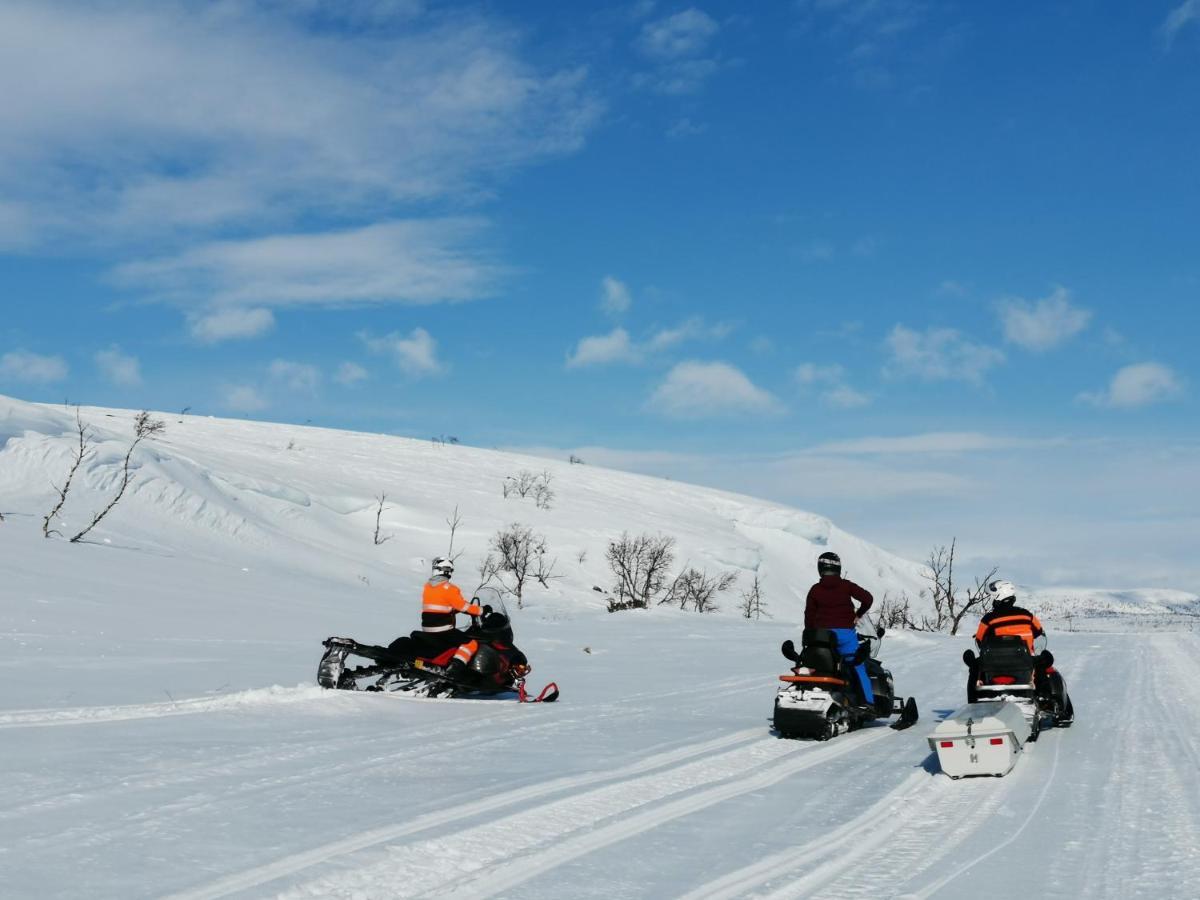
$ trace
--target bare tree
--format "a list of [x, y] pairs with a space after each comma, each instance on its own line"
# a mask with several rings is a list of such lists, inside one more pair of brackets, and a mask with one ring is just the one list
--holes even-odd
[[933, 607], [933, 616], [923, 615], [920, 622], [913, 625], [916, 630], [927, 631], [944, 631], [948, 629], [951, 636], [957, 633], [962, 621], [967, 614], [983, 605], [987, 598], [986, 586], [998, 570], [994, 567], [983, 579], [976, 579], [973, 587], [967, 590], [960, 596], [954, 581], [954, 560], [957, 540], [953, 538], [950, 547], [941, 546], [933, 549], [926, 563], [927, 569], [926, 576], [930, 584], [930, 595]]
[[537, 577], [536, 573], [545, 570], [542, 561], [547, 549], [545, 538], [536, 534], [529, 528], [518, 523], [514, 523], [506, 529], [499, 530], [492, 538], [490, 548], [496, 554], [499, 571], [508, 575], [508, 582], [502, 581], [507, 589], [516, 596], [519, 608], [523, 607], [523, 596], [525, 585], [530, 577]]
[[[606, 552], [606, 558], [616, 581], [613, 591], [617, 596], [616, 609], [646, 608], [658, 599], [667, 585], [667, 572], [674, 559], [675, 538], [667, 536], [643, 534], [635, 537], [624, 531], [620, 538], [609, 542]], [[611, 612], [614, 604], [610, 603]]]
[[152, 438], [164, 431], [166, 423], [151, 418], [148, 411], [142, 411], [135, 417], [134, 426], [135, 437], [126, 454], [123, 461], [121, 482], [116, 494], [104, 509], [97, 513], [86, 527], [70, 539], [71, 543], [78, 542], [98, 524], [115, 506], [123, 496], [131, 480], [130, 462], [133, 453], [141, 441]]
[[741, 601], [738, 607], [743, 616], [748, 619], [753, 618], [757, 620], [763, 615], [771, 616], [766, 611], [766, 604], [762, 597], [760, 574], [756, 572], [750, 589], [741, 592]]
[[478, 570], [480, 581], [474, 593], [478, 594], [479, 590], [497, 580], [501, 570], [500, 562], [493, 553], [489, 553], [480, 563]]
[[378, 500], [373, 541], [376, 546], [381, 545], [392, 538], [393, 535], [381, 536], [381, 515], [385, 508], [384, 504], [386, 500], [386, 493], [382, 492], [377, 499]]
[[462, 522], [462, 518], [459, 513], [459, 508], [457, 503], [452, 514], [452, 515], [445, 520], [450, 530], [450, 538], [447, 556], [452, 562], [456, 562], [458, 557], [462, 555], [462, 551], [455, 556], [454, 549], [454, 542], [457, 529]]
[[78, 441], [73, 462], [62, 488], [54, 486], [59, 499], [55, 506], [50, 510], [44, 518], [42, 528], [44, 537], [48, 538], [53, 534], [62, 534], [56, 530], [50, 527], [52, 521], [59, 513], [66, 501], [74, 476], [85, 458], [90, 437], [87, 426], [82, 422], [80, 410], [76, 406], [76, 430]]
[[886, 629], [899, 628], [907, 628], [912, 629], [916, 627], [912, 621], [910, 609], [910, 600], [907, 594], [902, 592], [898, 597], [893, 597], [889, 592], [885, 592], [882, 598], [873, 610], [876, 623]]
[[570, 454], [569, 459], [569, 464], [576, 465], [581, 465], [585, 464], [584, 460], [578, 456], [574, 454]]
[[716, 611], [718, 608], [715, 601], [717, 595], [724, 592], [736, 582], [737, 574], [733, 572], [710, 576], [707, 571], [688, 566], [673, 580], [665, 595], [658, 603], [677, 603], [681, 610], [686, 610], [690, 605], [693, 610], [700, 613]]

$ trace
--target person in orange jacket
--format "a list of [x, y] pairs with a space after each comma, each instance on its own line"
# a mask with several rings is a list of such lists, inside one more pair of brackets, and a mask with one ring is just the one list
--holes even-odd
[[452, 561], [442, 556], [433, 560], [431, 576], [423, 588], [422, 599], [421, 628], [425, 645], [431, 647], [440, 646], [442, 650], [458, 647], [447, 672], [451, 678], [460, 678], [478, 649], [478, 642], [457, 628], [456, 615], [460, 613], [472, 616], [479, 616], [484, 612], [479, 605], [467, 602], [459, 588], [451, 582], [454, 569]]
[[981, 618], [974, 638], [979, 646], [990, 636], [1020, 636], [1025, 642], [1031, 655], [1034, 655], [1034, 640], [1045, 633], [1040, 621], [1033, 613], [1021, 607], [1016, 606], [1016, 588], [1010, 581], [994, 580], [988, 584], [987, 589], [994, 607]]

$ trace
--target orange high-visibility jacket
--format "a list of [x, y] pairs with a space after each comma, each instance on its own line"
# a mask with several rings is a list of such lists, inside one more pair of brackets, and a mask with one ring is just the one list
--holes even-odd
[[423, 589], [421, 622], [423, 632], [443, 632], [452, 630], [456, 627], [455, 614], [460, 612], [465, 614], [478, 616], [482, 614], [482, 608], [475, 604], [469, 604], [464, 598], [459, 588], [442, 577], [436, 577], [429, 580]]
[[976, 643], [981, 643], [990, 634], [1001, 636], [1019, 636], [1023, 638], [1031, 654], [1034, 652], [1034, 641], [1037, 636], [1044, 634], [1044, 629], [1036, 616], [1027, 610], [1016, 606], [1001, 612], [992, 611], [982, 617], [975, 636]]

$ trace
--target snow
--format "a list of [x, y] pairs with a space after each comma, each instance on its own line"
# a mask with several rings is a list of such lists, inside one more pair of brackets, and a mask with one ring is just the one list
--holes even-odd
[[[70, 462], [73, 410], [0, 399], [0, 539], [5, 571], [0, 616], [0, 895], [19, 897], [745, 897], [1180, 897], [1200, 895], [1200, 750], [1200, 652], [1193, 594], [1062, 591], [1064, 609], [1106, 620], [1104, 632], [1054, 630], [1051, 645], [1076, 701], [1076, 726], [1042, 735], [1004, 779], [949, 781], [925, 743], [938, 717], [962, 705], [966, 638], [894, 631], [881, 654], [901, 693], [917, 697], [923, 720], [907, 732], [872, 727], [823, 743], [777, 740], [768, 727], [783, 638], [793, 637], [815, 557], [826, 548], [842, 553], [851, 575], [878, 593], [920, 590], [921, 569], [845, 532], [818, 515], [679, 483], [459, 446], [281, 425], [168, 415], [166, 435], [138, 450], [130, 493], [84, 544], [41, 538], [41, 521]], [[416, 625], [418, 592], [432, 556], [445, 552], [454, 505], [461, 510], [459, 580], [467, 588], [490, 533], [516, 520], [545, 535], [563, 578], [532, 589], [514, 619], [515, 637], [534, 665], [531, 686], [559, 682], [560, 703], [522, 706], [509, 700], [437, 701], [320, 690], [313, 685], [321, 639], [333, 633], [384, 641]], [[721, 613], [704, 616], [665, 609], [606, 614], [604, 544], [625, 530], [675, 535], [678, 563], [762, 578], [771, 619], [745, 621], [725, 596]], [[115, 484], [133, 413], [84, 408], [104, 451], [86, 462], [63, 512], [67, 526], [87, 521]], [[557, 497], [550, 511], [500, 494], [503, 478], [523, 469], [550, 470]], [[371, 542], [379, 491], [387, 491], [382, 546]]]

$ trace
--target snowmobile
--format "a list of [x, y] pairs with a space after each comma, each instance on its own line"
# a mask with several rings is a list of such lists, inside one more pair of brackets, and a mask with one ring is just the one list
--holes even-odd
[[[526, 690], [525, 679], [532, 670], [525, 655], [514, 644], [510, 617], [499, 592], [489, 588], [481, 588], [472, 600], [484, 610], [463, 633], [478, 641], [478, 649], [464, 671], [458, 676], [453, 675], [450, 665], [457, 647], [431, 646], [425, 633], [419, 630], [397, 639], [386, 647], [362, 644], [350, 638], [331, 637], [322, 642], [326, 650], [318, 666], [318, 684], [327, 689], [400, 692], [409, 696], [438, 698], [479, 697], [516, 693], [520, 702], [554, 702], [558, 697], [558, 687], [552, 682], [534, 697]], [[364, 658], [371, 664], [348, 667], [346, 660], [350, 654]]]
[[1062, 674], [1055, 669], [1053, 654], [1045, 648], [1046, 636], [1041, 634], [1034, 642], [1035, 656], [1021, 636], [992, 636], [984, 639], [977, 657], [972, 649], [965, 650], [962, 658], [971, 671], [967, 692], [968, 703], [995, 701], [1011, 701], [1020, 708], [1030, 726], [1029, 740], [1035, 741], [1044, 726], [1069, 727], [1075, 714]]
[[1035, 741], [1045, 726], [1067, 727], [1073, 723], [1074, 711], [1063, 677], [1053, 666], [1054, 657], [1045, 647], [1044, 634], [1035, 641], [1035, 656], [1021, 636], [993, 636], [984, 640], [977, 655], [971, 648], [963, 652], [963, 659], [970, 670], [967, 692], [968, 704], [947, 716], [929, 737], [930, 748], [937, 754], [942, 771], [952, 778], [981, 775], [1002, 776], [1013, 768], [1026, 743]]
[[[786, 738], [800, 737], [826, 740], [874, 721], [899, 713], [899, 718], [891, 727], [895, 729], [907, 728], [918, 720], [916, 700], [896, 698], [892, 675], [877, 659], [885, 630], [880, 626], [874, 633], [858, 633], [858, 651], [852, 663], [844, 661], [838, 650], [837, 636], [829, 629], [805, 629], [802, 633], [802, 649], [798, 654], [791, 640], [785, 641], [781, 648], [783, 655], [795, 663], [790, 674], [779, 676], [782, 683], [775, 698], [773, 725], [779, 735]], [[867, 704], [852, 665], [864, 663], [874, 694], [874, 704]]]

